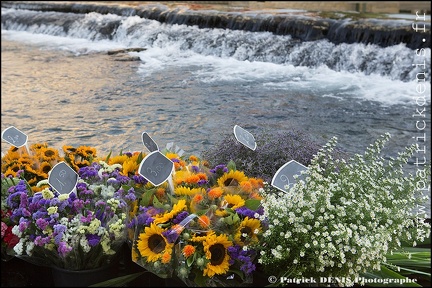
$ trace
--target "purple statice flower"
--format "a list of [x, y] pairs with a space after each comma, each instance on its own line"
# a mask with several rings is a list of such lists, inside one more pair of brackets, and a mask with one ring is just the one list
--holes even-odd
[[210, 182], [208, 180], [202, 179], [197, 182], [198, 186], [205, 186]]
[[200, 169], [198, 166], [194, 165], [191, 166], [192, 172], [197, 173], [201, 170]]
[[24, 218], [21, 218], [18, 225], [20, 233], [21, 232], [23, 232], [29, 227], [30, 223], [29, 221]]
[[57, 224], [53, 226], [53, 230], [54, 240], [57, 245], [58, 244], [60, 243], [67, 228], [65, 225], [61, 224]]
[[93, 219], [93, 215], [91, 211], [87, 211], [87, 216], [83, 216], [85, 215], [81, 216], [80, 222], [81, 221], [83, 223], [90, 223]]
[[72, 206], [72, 210], [75, 211], [81, 211], [84, 207], [84, 201], [79, 199], [75, 199], [74, 201], [73, 199]]
[[252, 260], [254, 255], [249, 255], [251, 254], [255, 254], [253, 250], [243, 250], [242, 246], [241, 246], [237, 244], [235, 245], [227, 248], [228, 252], [230, 256], [229, 264], [234, 265], [236, 261], [240, 262], [240, 270], [244, 272], [246, 274], [251, 274], [254, 270], [255, 272], [256, 267]]
[[246, 206], [242, 206], [236, 209], [235, 210], [237, 214], [242, 215], [246, 217], [252, 218], [256, 218], [254, 214], [263, 215], [264, 211], [264, 208], [261, 206], [259, 206], [257, 210], [252, 210], [246, 207]]
[[40, 236], [36, 236], [36, 237], [33, 241], [36, 246], [43, 246], [50, 243], [51, 239], [51, 237], [50, 236], [44, 237]]
[[17, 178], [21, 178], [22, 175], [25, 171], [22, 169], [21, 169], [16, 172], [16, 176]]
[[176, 241], [179, 237], [179, 235], [176, 229], [169, 229], [163, 232], [162, 231], [162, 235], [166, 238], [169, 243], [175, 243]]
[[37, 210], [39, 211], [35, 211], [32, 216], [33, 219], [40, 219], [44, 218], [48, 216], [48, 212], [43, 210]]
[[42, 218], [37, 218], [36, 221], [36, 225], [37, 225], [39, 229], [44, 230], [49, 224], [49, 222]]
[[98, 173], [100, 166], [98, 167], [94, 167], [97, 165], [92, 165], [96, 163], [93, 163], [93, 164], [89, 166], [81, 167], [78, 172], [79, 175], [81, 179], [88, 179], [95, 178], [99, 178]]
[[[136, 221], [134, 221], [135, 226], [136, 225], [142, 225], [149, 226], [154, 220], [153, 216], [157, 215], [163, 211], [163, 209], [151, 207], [152, 206], [147, 207], [139, 206], [138, 212], [136, 216]], [[132, 228], [134, 226], [132, 226], [128, 228]]]
[[90, 246], [93, 247], [99, 244], [100, 242], [101, 237], [97, 235], [89, 234], [87, 234], [86, 237], [88, 241]]
[[218, 164], [220, 165], [216, 165], [213, 169], [210, 169], [210, 172], [216, 174], [220, 173], [222, 174], [228, 172], [228, 170], [227, 166], [223, 164]]
[[72, 247], [68, 247], [67, 243], [65, 242], [61, 242], [58, 244], [58, 248], [57, 250], [60, 256], [62, 257], [66, 257], [71, 250], [72, 252]]
[[[126, 194], [123, 196], [125, 200], [132, 202], [136, 200], [136, 197], [135, 190], [132, 186], [129, 190], [128, 188], [127, 194]], [[120, 190], [124, 191], [123, 189]]]
[[184, 220], [189, 214], [189, 212], [185, 211], [183, 211], [179, 213], [172, 221], [174, 224], [178, 224]]
[[147, 181], [143, 176], [139, 175], [134, 175], [133, 177], [132, 175], [132, 180], [137, 184], [142, 184], [144, 185], [148, 183], [148, 179]]

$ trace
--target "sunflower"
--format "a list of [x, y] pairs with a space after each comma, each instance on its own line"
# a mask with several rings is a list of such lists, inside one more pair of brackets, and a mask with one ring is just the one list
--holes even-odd
[[259, 240], [257, 236], [257, 232], [261, 232], [262, 229], [260, 220], [247, 217], [240, 223], [240, 224], [234, 237], [235, 242], [240, 244], [244, 246], [249, 244], [252, 243], [257, 243], [260, 241]]
[[136, 174], [136, 171], [138, 171], [139, 165], [140, 164], [136, 162], [136, 160], [129, 159], [125, 161], [124, 161], [121, 174], [127, 176], [132, 176]]
[[247, 181], [248, 177], [243, 173], [245, 172], [234, 170], [230, 170], [230, 171], [223, 174], [217, 181], [219, 187], [236, 186], [237, 186], [243, 181]]
[[233, 195], [229, 194], [224, 196], [224, 201], [228, 203], [227, 207], [232, 209], [236, 209], [245, 205], [245, 201], [241, 196], [237, 195]]
[[179, 186], [175, 188], [175, 195], [180, 196], [187, 195], [192, 196], [198, 194], [202, 194], [206, 191], [202, 188], [191, 188], [183, 186]]
[[142, 257], [147, 257], [147, 262], [155, 262], [161, 259], [167, 259], [167, 255], [171, 255], [172, 253], [173, 244], [169, 244], [167, 240], [162, 234], [165, 230], [158, 226], [154, 222], [150, 226], [145, 228], [144, 233], [141, 233], [137, 241], [137, 248], [139, 252]]
[[213, 277], [216, 273], [217, 274], [221, 275], [225, 273], [229, 270], [229, 263], [230, 257], [227, 252], [228, 247], [230, 247], [234, 244], [229, 240], [227, 235], [223, 234], [217, 236], [215, 233], [210, 233], [203, 242], [203, 246], [206, 257], [209, 261], [203, 271], [203, 276]]
[[173, 207], [171, 211], [163, 214], [163, 215], [156, 217], [153, 223], [157, 224], [164, 223], [165, 223], [172, 219], [173, 217], [186, 208], [186, 200], [182, 199], [177, 202], [177, 203], [173, 205]]
[[128, 155], [124, 154], [120, 155], [117, 155], [112, 157], [108, 159], [108, 163], [109, 165], [118, 164], [122, 164], [129, 158]]

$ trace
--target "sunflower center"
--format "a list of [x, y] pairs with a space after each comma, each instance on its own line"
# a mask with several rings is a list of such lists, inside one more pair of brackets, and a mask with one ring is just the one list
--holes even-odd
[[43, 173], [47, 173], [51, 170], [51, 166], [50, 165], [46, 165], [42, 167], [42, 169]]
[[160, 252], [164, 251], [166, 244], [164, 238], [160, 235], [154, 234], [156, 235], [151, 235], [148, 240], [148, 246], [151, 251], [157, 254], [162, 253]]
[[229, 178], [225, 180], [224, 183], [225, 186], [238, 186], [239, 184], [239, 183], [236, 179], [232, 178]]
[[216, 266], [222, 264], [225, 256], [225, 249], [224, 245], [220, 244], [215, 244], [210, 247], [211, 257], [210, 261], [212, 265]]
[[247, 238], [243, 236], [243, 234], [247, 234], [248, 236], [251, 235], [252, 231], [253, 230], [249, 227], [243, 227], [241, 230], [241, 241], [247, 240], [245, 239]]
[[46, 157], [51, 157], [55, 155], [55, 152], [51, 150], [46, 150], [44, 154], [45, 154]]

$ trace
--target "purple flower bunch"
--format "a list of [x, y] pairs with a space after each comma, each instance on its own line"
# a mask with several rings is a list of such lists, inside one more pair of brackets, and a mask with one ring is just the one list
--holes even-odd
[[115, 259], [118, 251], [127, 239], [127, 229], [126, 224], [130, 203], [136, 200], [135, 193], [133, 186], [134, 181], [121, 173], [122, 168], [121, 164], [108, 165], [105, 161], [97, 161], [88, 166], [81, 167], [78, 172], [78, 182], [74, 190], [68, 194], [60, 194], [49, 186], [46, 179], [37, 184], [45, 187], [41, 192], [33, 193], [30, 186], [23, 179], [8, 189], [7, 205], [13, 210], [9, 218], [17, 223], [12, 229], [12, 233], [18, 237], [20, 241], [13, 247], [14, 255], [39, 265], [54, 266], [71, 270], [81, 270], [97, 268], [110, 263]]

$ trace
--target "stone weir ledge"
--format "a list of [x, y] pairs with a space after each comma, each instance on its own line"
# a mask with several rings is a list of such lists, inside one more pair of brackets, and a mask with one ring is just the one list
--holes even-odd
[[[84, 13], [95, 12], [103, 14], [109, 13], [124, 16], [138, 16], [148, 19], [156, 20], [162, 23], [173, 24], [195, 25], [201, 28], [216, 28], [257, 32], [269, 32], [279, 35], [289, 35], [300, 41], [310, 41], [326, 39], [335, 44], [351, 43], [375, 44], [382, 47], [403, 44], [412, 49], [416, 49], [431, 46], [430, 22], [430, 14], [428, 19], [423, 19], [423, 13], [417, 16], [414, 12], [411, 19], [405, 19], [374, 17], [363, 17], [357, 13], [337, 12], [317, 12], [301, 10], [278, 9], [250, 10], [239, 7], [227, 9], [222, 5], [198, 5], [193, 2], [183, 2], [103, 1], [94, 2], [88, 1], [71, 2], [55, 1], [1, 1], [2, 8], [12, 8], [45, 11], [51, 11], [71, 13]], [[107, 33], [114, 32], [117, 27], [108, 27]]]

